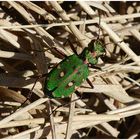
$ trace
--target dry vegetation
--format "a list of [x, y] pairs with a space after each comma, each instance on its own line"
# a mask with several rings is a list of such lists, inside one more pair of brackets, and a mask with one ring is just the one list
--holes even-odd
[[[80, 1], [74, 2], [56, 2], [52, 1], [36, 2], [23, 1], [17, 2], [8, 1], [6, 2], [0, 2], [0, 56], [0, 111], [1, 115], [0, 126], [0, 138], [57, 138], [139, 138], [140, 130], [139, 128], [140, 124], [140, 73], [140, 48], [139, 44], [140, 40], [140, 7], [139, 2], [102, 2], [98, 3], [93, 1], [84, 2]], [[86, 47], [91, 40], [96, 40], [98, 36], [103, 41], [106, 51], [106, 55], [100, 59], [98, 65], [102, 69], [89, 68], [90, 74], [88, 78], [92, 81], [94, 88], [92, 89], [86, 81], [79, 87], [78, 92], [83, 95], [81, 100], [67, 104], [78, 97], [74, 92], [70, 98], [62, 99], [50, 99], [45, 96], [42, 89], [44, 85], [44, 78], [39, 79], [35, 85], [32, 95], [28, 101], [21, 107], [20, 106], [27, 98], [38, 76], [48, 72], [66, 56], [74, 54], [71, 48], [72, 44], [78, 54]], [[59, 105], [68, 104], [59, 108], [50, 116], [48, 114]], [[101, 28], [100, 33], [98, 28]]]

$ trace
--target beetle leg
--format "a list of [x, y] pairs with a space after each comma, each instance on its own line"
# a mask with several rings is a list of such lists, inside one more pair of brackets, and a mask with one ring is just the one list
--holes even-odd
[[94, 87], [91, 81], [87, 78], [86, 80], [87, 82], [91, 87], [91, 88], [95, 88]]
[[[53, 114], [58, 108], [69, 105], [70, 104], [73, 102], [78, 101], [76, 100], [82, 99], [82, 95], [80, 95], [80, 97], [71, 101], [68, 103], [62, 104], [56, 107], [49, 115], [49, 116]], [[77, 93], [76, 92], [76, 94], [77, 94]], [[78, 96], [79, 96], [79, 95], [78, 94]]]
[[33, 92], [32, 92], [37, 82], [41, 77], [42, 79], [42, 76], [39, 76], [35, 81], [33, 86], [27, 96], [26, 100], [22, 103], [20, 107], [22, 107], [31, 97]]
[[70, 40], [71, 39], [68, 39], [68, 43], [69, 43], [71, 48], [76, 55], [78, 55], [76, 51], [74, 46]]
[[33, 92], [32, 92], [36, 84], [39, 79], [47, 76], [49, 74], [47, 73], [48, 74], [43, 74], [38, 76], [35, 81], [32, 88], [31, 89], [28, 94], [26, 100], [22, 103], [20, 107], [22, 107], [31, 97]]
[[96, 66], [91, 64], [91, 67], [99, 70], [102, 70], [100, 66]]

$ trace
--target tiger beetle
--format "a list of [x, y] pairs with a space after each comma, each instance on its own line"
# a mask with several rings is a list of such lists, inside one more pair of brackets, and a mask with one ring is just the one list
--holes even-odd
[[45, 80], [44, 92], [45, 94], [46, 95], [51, 98], [62, 98], [67, 97], [75, 91], [87, 78], [89, 74], [88, 64], [96, 65], [100, 56], [103, 55], [105, 51], [103, 46], [101, 42], [98, 40], [94, 41], [92, 40], [88, 45], [82, 52], [82, 53], [78, 55], [76, 54], [69, 56], [63, 60], [55, 67], [49, 72]]

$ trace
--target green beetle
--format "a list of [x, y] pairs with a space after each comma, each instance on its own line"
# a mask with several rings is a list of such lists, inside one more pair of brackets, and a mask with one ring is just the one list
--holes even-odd
[[97, 64], [98, 60], [98, 59], [105, 51], [101, 42], [97, 40], [98, 41], [92, 41], [87, 45], [89, 46], [85, 48], [80, 55], [72, 54], [74, 55], [69, 56], [59, 63], [56, 67], [52, 69], [48, 75], [45, 80], [45, 84], [44, 89], [45, 94], [51, 98], [60, 98], [67, 97], [71, 94], [81, 85], [84, 80], [86, 80], [89, 74], [88, 65], [89, 63], [94, 65]]

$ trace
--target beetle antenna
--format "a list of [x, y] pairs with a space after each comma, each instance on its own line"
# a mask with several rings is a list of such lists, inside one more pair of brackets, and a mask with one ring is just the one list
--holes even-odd
[[94, 88], [93, 84], [92, 83], [89, 79], [89, 78], [86, 79], [87, 83], [92, 87], [90, 88]]
[[99, 27], [97, 40], [99, 40], [100, 36], [101, 29], [100, 25], [101, 21], [101, 14], [100, 10], [98, 10], [99, 16]]
[[26, 99], [21, 105], [20, 107], [21, 107], [31, 98], [33, 91], [34, 88], [37, 82], [41, 77], [42, 79], [42, 75], [37, 78], [36, 79], [31, 89], [28, 94], [27, 98]]
[[21, 104], [22, 105], [18, 107], [22, 107], [31, 97], [33, 92], [33, 90], [36, 84], [39, 79], [44, 77], [48, 75], [46, 74], [41, 74], [43, 75], [39, 75], [38, 78], [37, 77], [31, 89], [28, 94], [26, 100]]

